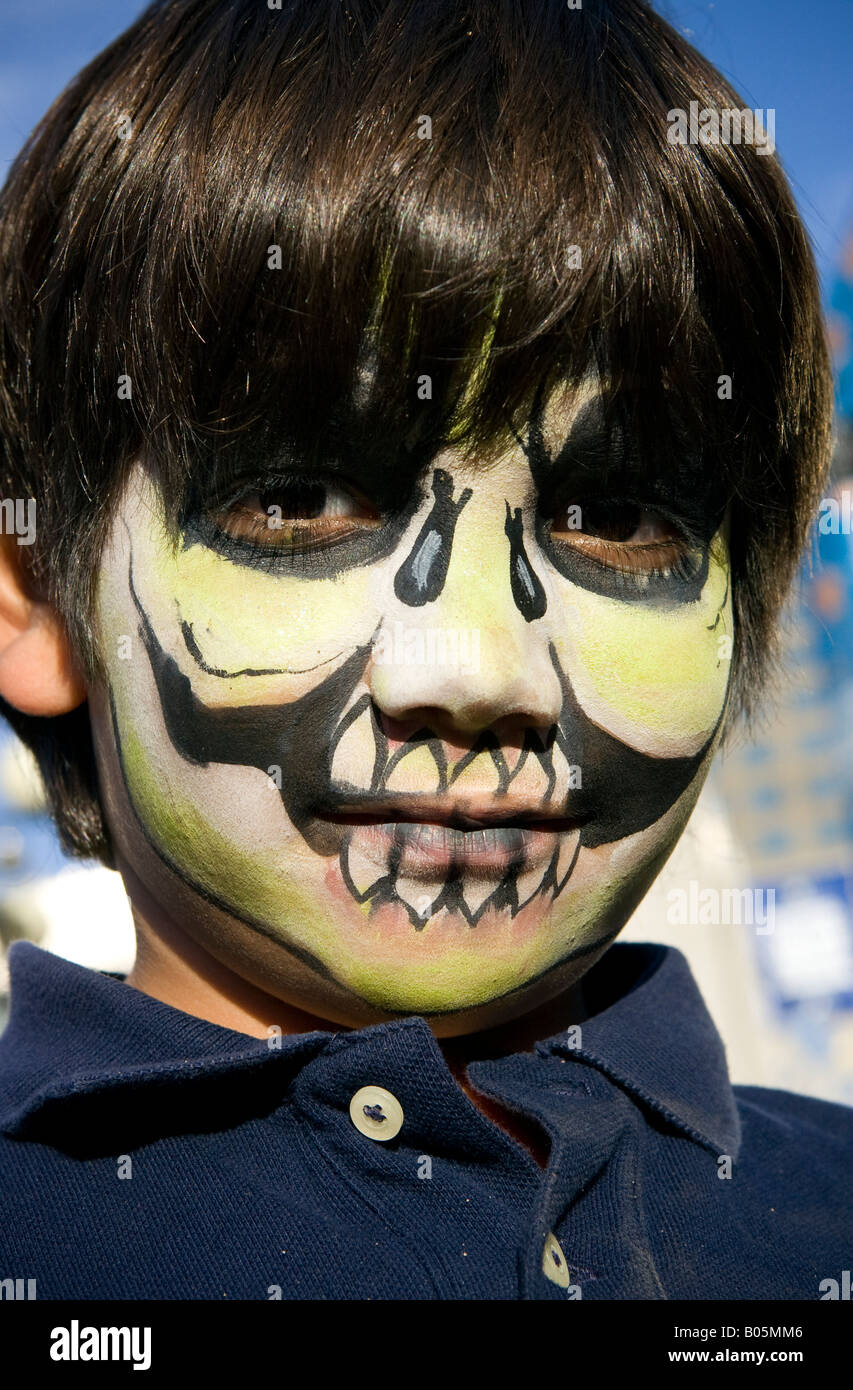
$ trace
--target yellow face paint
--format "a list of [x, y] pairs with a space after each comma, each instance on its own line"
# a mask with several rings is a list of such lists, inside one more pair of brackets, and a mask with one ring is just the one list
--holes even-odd
[[315, 972], [320, 1006], [325, 982], [378, 1012], [444, 1015], [492, 1004], [594, 954], [618, 931], [668, 856], [694, 804], [712, 756], [727, 692], [732, 620], [725, 542], [721, 531], [688, 582], [657, 578], [650, 599], [635, 578], [614, 589], [607, 566], [575, 570], [572, 553], [559, 561], [537, 542], [535, 487], [524, 455], [516, 449], [480, 476], [447, 452], [425, 479], [395, 531], [382, 528], [328, 549], [324, 560], [282, 555], [189, 529], [177, 543], [168, 535], [157, 489], [140, 468], [123, 502], [101, 573], [97, 610], [109, 679], [115, 745], [129, 799], [142, 831], [169, 870], [232, 920], [235, 959], [248, 960], [271, 942]]
[[727, 691], [732, 643], [732, 618], [727, 551], [722, 533], [717, 535], [710, 548], [708, 577], [697, 602], [666, 609], [645, 608], [594, 594], [561, 579], [556, 582], [572, 621], [567, 621], [557, 645], [564, 669], [571, 672], [575, 694], [589, 716], [634, 749], [662, 758], [693, 754], [708, 740], [716, 725]]

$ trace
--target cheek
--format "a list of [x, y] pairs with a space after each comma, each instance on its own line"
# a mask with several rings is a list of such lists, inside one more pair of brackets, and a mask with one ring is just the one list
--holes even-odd
[[558, 581], [563, 620], [555, 643], [562, 664], [582, 708], [591, 720], [639, 752], [662, 757], [688, 756], [699, 751], [715, 727], [725, 703], [729, 677], [732, 640], [732, 614], [727, 560], [719, 542], [714, 548], [704, 589], [696, 602], [665, 609], [601, 597], [564, 581]]
[[[188, 624], [208, 666], [235, 672], [283, 668], [296, 672], [315, 670], [319, 664], [369, 640], [377, 618], [371, 592], [371, 577], [367, 568], [350, 570], [344, 575], [305, 581], [234, 565], [197, 545], [174, 556], [162, 552], [155, 563], [155, 589], [178, 609], [182, 621]], [[264, 688], [252, 680], [252, 699]]]
[[[160, 642], [183, 670], [193, 670], [192, 680], [204, 701], [212, 707], [287, 703], [303, 696], [328, 676], [358, 647], [369, 643], [378, 625], [386, 566], [352, 568], [344, 574], [305, 580], [236, 565], [201, 546], [173, 547], [160, 524], [152, 525], [149, 513], [146, 524], [133, 526], [133, 588]], [[114, 653], [119, 634], [137, 634], [140, 621], [128, 588], [129, 542], [120, 538], [103, 567], [99, 593], [99, 612], [107, 655]]]

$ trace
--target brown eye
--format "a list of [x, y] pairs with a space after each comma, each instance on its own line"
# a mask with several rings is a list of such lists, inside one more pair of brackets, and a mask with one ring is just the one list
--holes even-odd
[[245, 539], [259, 545], [307, 546], [329, 544], [352, 533], [381, 524], [380, 514], [370, 502], [348, 484], [313, 478], [294, 478], [275, 481], [262, 489], [249, 490], [227, 507], [216, 513], [213, 519], [218, 528], [236, 539]]
[[647, 570], [664, 569], [677, 563], [685, 551], [684, 539], [675, 524], [655, 510], [630, 502], [590, 499], [562, 507], [552, 520], [551, 533], [553, 539], [563, 544], [567, 543], [605, 564], [624, 569]]

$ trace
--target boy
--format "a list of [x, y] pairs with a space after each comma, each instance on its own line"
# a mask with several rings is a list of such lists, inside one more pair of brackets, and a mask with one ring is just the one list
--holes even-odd
[[139, 956], [126, 982], [68, 964], [22, 942], [11, 950], [11, 1017], [2, 1043], [3, 1271], [35, 1277], [41, 1298], [813, 1299], [849, 1257], [852, 1111], [799, 1096], [730, 1085], [721, 1043], [679, 952], [611, 944], [677, 843], [726, 727], [753, 707], [772, 655], [774, 625], [825, 480], [831, 392], [813, 261], [783, 175], [766, 145], [673, 140], [672, 111], [743, 106], [718, 75], [641, 0], [433, 3], [374, 0], [162, 0], [85, 70], [51, 109], [13, 167], [0, 204], [4, 491], [37, 501], [37, 537], [26, 553], [4, 535], [0, 685], [8, 718], [37, 754], [65, 845], [120, 869], [134, 910]]

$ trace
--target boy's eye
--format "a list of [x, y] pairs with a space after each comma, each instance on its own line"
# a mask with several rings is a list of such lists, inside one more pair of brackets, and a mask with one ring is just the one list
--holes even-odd
[[331, 543], [355, 532], [380, 525], [383, 519], [376, 507], [351, 485], [314, 478], [294, 477], [273, 482], [262, 489], [251, 489], [213, 514], [211, 519], [219, 530], [237, 540], [246, 540], [258, 545], [276, 546], [284, 542], [290, 547]]
[[652, 508], [631, 502], [592, 499], [561, 507], [552, 519], [550, 530], [552, 539], [562, 544], [570, 544], [604, 563], [637, 570], [656, 570], [675, 563], [683, 556], [686, 546], [684, 535], [672, 520]]

